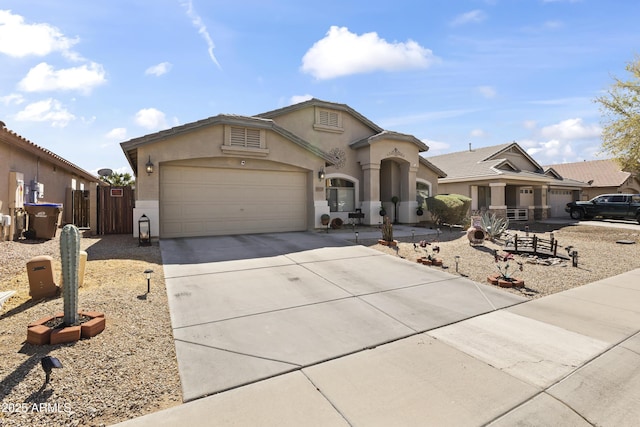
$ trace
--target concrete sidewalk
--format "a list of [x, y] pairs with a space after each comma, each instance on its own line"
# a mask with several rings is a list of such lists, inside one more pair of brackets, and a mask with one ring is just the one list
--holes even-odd
[[[192, 402], [122, 423], [126, 426], [176, 425], [440, 425], [582, 425], [635, 425], [640, 417], [640, 335], [640, 269], [527, 303], [509, 293], [364, 248], [341, 243], [334, 237], [286, 236], [284, 242], [316, 245], [315, 250], [277, 250], [265, 257], [194, 264], [164, 263], [184, 398]], [[179, 248], [187, 260], [210, 246], [202, 239], [163, 241], [163, 260]], [[249, 247], [264, 245], [275, 248], [266, 235], [250, 237]], [[224, 253], [245, 247], [229, 239]]]

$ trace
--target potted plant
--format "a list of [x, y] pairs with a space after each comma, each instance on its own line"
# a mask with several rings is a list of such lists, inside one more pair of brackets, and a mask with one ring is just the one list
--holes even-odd
[[380, 206], [379, 214], [380, 216], [385, 217], [386, 215], [387, 214], [385, 209], [383, 205]]
[[[496, 251], [495, 255], [495, 260], [499, 273], [488, 276], [487, 281], [492, 284], [507, 288], [512, 287], [520, 288], [524, 287], [524, 280], [513, 277], [509, 270], [510, 266], [509, 261], [513, 259], [513, 255], [509, 254], [503, 257], [498, 256]], [[520, 271], [524, 270], [521, 262], [517, 262]], [[503, 267], [498, 263], [503, 262]]]
[[[417, 262], [425, 265], [442, 266], [443, 262], [441, 258], [436, 257], [436, 254], [439, 254], [441, 248], [437, 245], [433, 245], [429, 242], [425, 240], [419, 241], [419, 246], [423, 248], [425, 252], [426, 256], [417, 259]], [[432, 253], [429, 253], [429, 248], [431, 248]], [[415, 242], [414, 247], [415, 249]]]
[[329, 225], [330, 221], [330, 215], [326, 214], [322, 214], [321, 217], [321, 223], [324, 227], [325, 226]]
[[418, 206], [416, 210], [417, 217], [418, 216], [422, 216], [424, 213], [423, 208], [422, 206]]

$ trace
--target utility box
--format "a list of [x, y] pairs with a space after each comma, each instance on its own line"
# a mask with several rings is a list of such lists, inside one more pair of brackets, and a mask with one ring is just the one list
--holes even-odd
[[[79, 250], [78, 277], [78, 287], [82, 287], [84, 283], [84, 278], [86, 265], [88, 254], [85, 250]], [[63, 289], [64, 285], [64, 279], [62, 274], [60, 274], [60, 288]]]
[[51, 239], [55, 237], [62, 211], [62, 204], [52, 203], [35, 204], [33, 203], [25, 203], [24, 207], [29, 217], [29, 231], [35, 232], [35, 237], [39, 239]]
[[59, 288], [56, 284], [54, 279], [55, 275], [53, 264], [53, 258], [49, 256], [43, 255], [31, 258], [27, 263], [27, 268], [30, 290], [30, 294], [33, 300], [38, 300], [42, 298], [55, 296], [59, 293]]

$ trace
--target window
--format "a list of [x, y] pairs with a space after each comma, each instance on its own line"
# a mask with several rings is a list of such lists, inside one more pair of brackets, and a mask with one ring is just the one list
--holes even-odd
[[490, 187], [482, 186], [478, 186], [478, 209], [482, 209], [483, 208], [488, 209], [491, 203], [491, 189]]
[[265, 137], [265, 130], [226, 125], [225, 128], [225, 141], [221, 148], [224, 154], [244, 155], [265, 156], [270, 152], [266, 147]]
[[316, 114], [314, 126], [314, 129], [332, 132], [336, 132], [340, 133], [343, 132], [342, 121], [342, 116], [340, 112], [331, 110], [323, 109], [316, 109]]
[[351, 212], [355, 211], [355, 187], [353, 182], [345, 179], [334, 179], [326, 179], [326, 197], [330, 208], [330, 212]]
[[428, 184], [420, 182], [416, 182], [416, 200], [418, 204], [418, 207], [423, 207], [421, 208], [426, 209], [426, 200], [430, 195], [430, 191], [431, 187]]

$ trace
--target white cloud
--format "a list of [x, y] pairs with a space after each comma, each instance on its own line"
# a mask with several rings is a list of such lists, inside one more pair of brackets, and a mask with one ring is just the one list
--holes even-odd
[[304, 94], [306, 95], [295, 95], [290, 98], [289, 106], [290, 105], [291, 105], [307, 101], [313, 98], [313, 96], [309, 94]]
[[195, 11], [191, 0], [181, 2], [182, 6], [186, 8], [187, 15], [191, 20], [193, 25], [197, 28], [199, 33], [205, 41], [208, 47], [208, 52], [211, 59], [216, 65], [220, 70], [221, 68], [219, 63], [214, 54], [215, 45], [208, 31], [206, 26], [199, 15]]
[[169, 72], [172, 67], [172, 64], [168, 62], [164, 62], [157, 64], [150, 67], [145, 70], [145, 74], [147, 75], [151, 75], [160, 76]]
[[359, 35], [352, 33], [345, 27], [332, 26], [324, 38], [318, 41], [307, 51], [302, 59], [301, 70], [319, 79], [329, 79], [347, 75], [371, 72], [380, 70], [389, 71], [395, 71], [420, 68], [426, 68], [436, 61], [432, 51], [421, 46], [416, 41], [398, 42], [390, 43], [379, 37], [377, 33], [372, 32]]
[[479, 23], [485, 20], [487, 17], [486, 13], [481, 10], [472, 10], [472, 11], [461, 14], [457, 16], [451, 21], [450, 26], [458, 26], [467, 24], [472, 23]]
[[0, 97], [0, 102], [7, 106], [10, 105], [18, 105], [22, 104], [25, 100], [23, 96], [20, 94], [11, 94], [6, 96]]
[[544, 127], [540, 131], [540, 133], [543, 137], [562, 140], [571, 140], [596, 138], [600, 137], [602, 130], [600, 126], [596, 125], [585, 125], [581, 118], [576, 118], [572, 119], [568, 119], [556, 124]]
[[19, 82], [18, 87], [27, 92], [35, 92], [59, 90], [76, 90], [86, 94], [90, 93], [94, 87], [106, 83], [105, 72], [101, 65], [96, 63], [92, 63], [66, 69], [56, 70], [49, 64], [42, 62], [31, 69], [23, 79]]
[[522, 124], [525, 129], [532, 130], [536, 129], [537, 126], [537, 122], [534, 120], [525, 120]]
[[60, 52], [66, 57], [74, 60], [79, 59], [79, 55], [71, 50], [72, 46], [78, 42], [78, 39], [70, 39], [64, 36], [59, 29], [45, 23], [33, 24], [25, 24], [23, 16], [12, 14], [10, 10], [0, 10], [0, 52], [10, 56], [20, 58], [33, 55], [36, 56], [44, 56], [54, 52]]
[[120, 141], [126, 139], [127, 132], [126, 128], [114, 128], [105, 135], [108, 139], [112, 140], [116, 140]]
[[49, 99], [29, 104], [21, 111], [16, 114], [15, 119], [19, 121], [50, 122], [52, 127], [66, 127], [70, 121], [75, 120], [75, 116], [62, 106], [60, 102], [54, 99], [50, 98]]
[[484, 97], [488, 99], [494, 98], [497, 94], [497, 92], [495, 88], [491, 86], [480, 86], [476, 88], [479, 93]]
[[484, 138], [488, 136], [488, 134], [485, 130], [481, 129], [475, 129], [470, 132], [470, 136], [473, 137], [480, 138]]
[[137, 112], [135, 116], [135, 120], [136, 124], [149, 130], [159, 130], [167, 128], [166, 118], [164, 113], [154, 108], [148, 108], [146, 109], [142, 109]]
[[[537, 142], [530, 141], [522, 145], [531, 147], [526, 150], [528, 154], [535, 158], [540, 164], [545, 164], [550, 162], [541, 160], [546, 160], [567, 158], [571, 158], [575, 157], [575, 153], [570, 143], [566, 143], [556, 139], [550, 139], [552, 140]], [[551, 163], [557, 163], [557, 161], [551, 161]], [[538, 154], [538, 158], [534, 157]]]
[[422, 142], [426, 144], [429, 148], [428, 155], [436, 155], [441, 154], [448, 151], [451, 145], [445, 142], [426, 139], [422, 139]]

